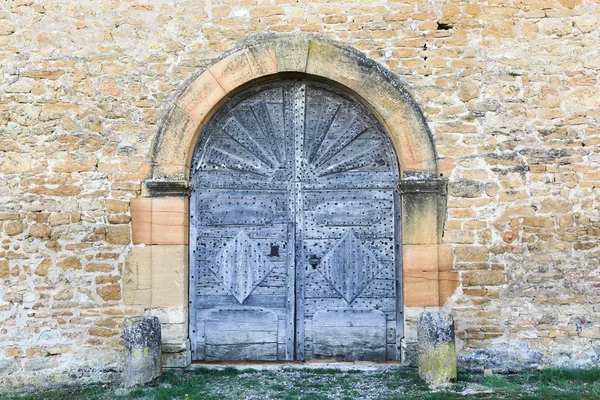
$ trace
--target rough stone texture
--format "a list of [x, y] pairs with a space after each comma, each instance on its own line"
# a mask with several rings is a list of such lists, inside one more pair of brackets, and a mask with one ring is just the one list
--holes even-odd
[[147, 384], [161, 376], [161, 326], [158, 317], [127, 317], [124, 322], [125, 358], [125, 364], [123, 376], [123, 382], [126, 387]]
[[421, 313], [419, 320], [417, 329], [418, 345], [418, 365], [419, 375], [429, 386], [444, 386], [457, 379], [457, 364], [454, 325], [454, 320], [451, 313], [443, 312], [428, 312]]
[[[255, 34], [311, 33], [352, 46], [397, 75], [423, 112], [434, 138], [440, 174], [449, 179], [448, 211], [442, 240], [450, 247], [453, 271], [459, 274], [460, 285], [444, 304], [455, 316], [459, 360], [472, 368], [514, 369], [544, 365], [593, 365], [600, 361], [599, 290], [600, 229], [599, 190], [600, 144], [599, 41], [600, 3], [580, 0], [508, 1], [414, 1], [246, 2], [236, 1], [131, 2], [46, 0], [6, 2], [0, 11], [0, 274], [0, 389], [47, 385], [64, 382], [111, 379], [122, 360], [123, 339], [119, 329], [125, 316], [142, 314], [150, 301], [151, 289], [145, 281], [138, 285], [133, 300], [124, 289], [120, 300], [105, 300], [97, 289], [110, 283], [96, 283], [97, 276], [123, 276], [132, 250], [130, 222], [110, 215], [128, 215], [130, 200], [141, 195], [141, 182], [150, 176], [151, 143], [159, 130], [158, 123], [180, 96], [187, 83], [243, 39]], [[308, 57], [286, 58], [292, 47], [309, 49], [307, 39], [296, 38], [294, 44], [275, 45], [278, 71], [296, 70]], [[416, 322], [422, 306], [406, 309], [406, 333], [409, 343], [416, 343]], [[116, 321], [117, 327], [98, 326], [108, 317]], [[473, 182], [470, 187], [454, 192], [461, 182]], [[184, 284], [175, 301], [186, 298]], [[181, 122], [192, 138], [196, 130]], [[60, 300], [67, 292], [72, 289], [72, 299]]]

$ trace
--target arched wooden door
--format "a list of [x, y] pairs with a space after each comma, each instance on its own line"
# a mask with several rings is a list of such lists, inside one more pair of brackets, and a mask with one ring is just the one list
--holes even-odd
[[402, 324], [399, 210], [397, 189], [398, 167], [391, 143], [378, 121], [363, 105], [341, 90], [322, 83], [300, 80], [284, 80], [247, 89], [235, 96], [215, 114], [202, 133], [194, 154], [191, 175], [193, 190], [190, 205], [190, 335], [194, 360], [290, 360], [294, 359], [387, 360], [399, 359]]

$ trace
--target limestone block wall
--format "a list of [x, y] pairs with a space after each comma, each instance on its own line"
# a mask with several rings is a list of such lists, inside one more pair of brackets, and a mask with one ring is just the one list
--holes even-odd
[[[186, 295], [187, 262], [186, 205], [150, 199], [142, 191], [142, 182], [151, 177], [150, 155], [159, 124], [180, 92], [203, 69], [250, 36], [264, 34], [312, 34], [353, 47], [397, 75], [421, 109], [433, 135], [439, 173], [449, 180], [446, 219], [437, 258], [425, 251], [404, 252], [424, 268], [405, 274], [405, 285], [426, 283], [423, 273], [436, 261], [440, 280], [458, 275], [458, 285], [439, 285], [437, 296], [455, 316], [461, 365], [469, 367], [516, 368], [543, 365], [588, 365], [600, 362], [600, 240], [600, 149], [600, 30], [600, 4], [594, 0], [386, 1], [272, 1], [252, 0], [200, 1], [122, 1], [10, 0], [0, 6], [0, 332], [0, 387], [5, 389], [65, 382], [116, 378], [121, 367], [123, 316], [155, 313], [162, 319], [166, 342], [173, 354], [184, 353], [187, 333]], [[417, 298], [406, 311], [407, 333], [420, 312], [433, 303]], [[149, 229], [132, 230], [131, 218]], [[164, 270], [165, 262], [177, 268]]]

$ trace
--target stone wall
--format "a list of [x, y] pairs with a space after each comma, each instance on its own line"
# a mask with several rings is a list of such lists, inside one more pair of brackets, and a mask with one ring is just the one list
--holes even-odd
[[[253, 35], [271, 33], [315, 34], [356, 48], [397, 75], [420, 106], [433, 133], [441, 175], [449, 179], [448, 209], [443, 241], [452, 261], [446, 266], [458, 272], [460, 285], [444, 306], [456, 316], [459, 357], [463, 366], [506, 369], [540, 365], [588, 365], [600, 362], [600, 295], [600, 214], [600, 151], [600, 51], [600, 3], [591, 0], [393, 1], [283, 1], [237, 0], [215, 1], [120, 1], [12, 0], [0, 7], [0, 298], [0, 386], [6, 388], [112, 378], [121, 368], [123, 316], [150, 313], [161, 316], [169, 339], [186, 336], [184, 297], [173, 300], [169, 289], [158, 290], [151, 280], [166, 281], [151, 267], [166, 259], [186, 265], [185, 244], [166, 244], [174, 253], [154, 255], [151, 246], [132, 245], [131, 214], [140, 210], [141, 183], [150, 176], [149, 155], [160, 120], [188, 80], [242, 40]], [[407, 326], [415, 323], [420, 307], [407, 308]], [[167, 281], [176, 286], [188, 278], [181, 276]]]

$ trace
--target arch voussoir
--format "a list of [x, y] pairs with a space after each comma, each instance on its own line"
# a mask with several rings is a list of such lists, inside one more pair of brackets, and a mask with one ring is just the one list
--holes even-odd
[[418, 173], [437, 174], [437, 163], [432, 138], [422, 115], [409, 94], [404, 90], [395, 77], [378, 64], [361, 53], [330, 41], [294, 36], [284, 36], [249, 43], [224, 57], [206, 69], [193, 80], [174, 103], [164, 117], [153, 147], [152, 162], [154, 179], [164, 178], [170, 175], [186, 176], [181, 167], [189, 166], [189, 159], [199, 131], [215, 110], [229, 98], [229, 94], [261, 78], [282, 73], [297, 73], [332, 81], [352, 91], [377, 113], [387, 127], [397, 154], [402, 174]]

